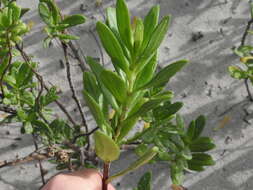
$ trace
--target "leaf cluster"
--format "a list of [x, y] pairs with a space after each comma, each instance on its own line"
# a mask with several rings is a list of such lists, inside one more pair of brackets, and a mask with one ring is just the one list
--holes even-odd
[[8, 54], [9, 50], [10, 47], [15, 45], [15, 43], [18, 43], [22, 41], [22, 35], [23, 35], [29, 31], [29, 27], [20, 19], [26, 11], [26, 9], [22, 9], [14, 2], [4, 1], [4, 5], [0, 10], [0, 50], [1, 48], [0, 54], [0, 58], [2, 58]]
[[251, 21], [248, 22], [248, 25], [246, 30], [244, 34], [242, 39], [241, 44], [239, 47], [235, 47], [233, 50], [235, 55], [238, 55], [236, 56], [240, 57], [240, 62], [241, 62], [240, 66], [229, 66], [228, 69], [231, 76], [232, 77], [236, 79], [244, 79], [248, 80], [249, 79], [253, 85], [253, 46], [249, 44], [245, 45], [246, 37], [247, 39], [248, 34], [253, 34], [252, 30], [248, 30], [250, 27], [252, 23], [253, 19], [253, 3], [251, 2], [248, 4], [250, 5], [251, 15]]
[[[179, 116], [177, 116], [177, 123], [173, 124], [171, 120], [174, 119], [177, 112], [183, 106], [181, 102], [172, 103], [173, 93], [165, 88], [170, 79], [187, 64], [187, 60], [180, 60], [170, 64], [158, 72], [156, 72], [158, 57], [158, 49], [165, 37], [169, 27], [170, 20], [170, 16], [166, 16], [159, 21], [159, 6], [154, 6], [145, 17], [144, 20], [136, 17], [131, 22], [129, 10], [124, 0], [117, 0], [116, 8], [108, 8], [106, 23], [97, 22], [96, 28], [102, 44], [110, 58], [114, 69], [113, 71], [107, 69], [103, 67], [91, 57], [86, 57], [91, 71], [85, 71], [83, 76], [84, 88], [83, 95], [100, 130], [96, 132], [94, 136], [96, 155], [107, 164], [119, 158], [120, 152], [120, 146], [138, 141], [141, 143], [136, 150], [140, 158], [126, 169], [110, 177], [108, 182], [153, 160], [168, 161], [171, 167], [171, 176], [175, 184], [181, 184], [183, 173], [185, 169], [198, 170], [204, 170], [203, 166], [212, 165], [214, 162], [210, 155], [203, 153], [215, 147], [210, 138], [199, 136], [203, 129], [205, 124], [203, 116], [192, 122], [188, 130], [186, 130], [183, 122]], [[147, 122], [142, 131], [129, 136], [129, 134], [139, 122]]]
[[65, 33], [65, 30], [71, 27], [76, 26], [82, 24], [86, 21], [86, 18], [82, 15], [78, 14], [65, 16], [62, 16], [60, 11], [56, 4], [53, 0], [40, 0], [39, 6], [38, 8], [40, 16], [44, 23], [46, 23], [47, 27], [45, 27], [45, 30], [48, 36], [44, 39], [44, 47], [48, 47], [53, 38], [58, 38], [62, 41], [67, 42], [69, 42], [69, 40], [75, 40], [79, 39], [79, 37], [74, 35], [72, 35]]

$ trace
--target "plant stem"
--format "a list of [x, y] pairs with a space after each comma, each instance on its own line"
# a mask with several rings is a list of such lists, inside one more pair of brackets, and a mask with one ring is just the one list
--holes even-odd
[[250, 30], [251, 26], [253, 23], [253, 19], [250, 19], [248, 22], [242, 37], [241, 42], [241, 46], [244, 46], [245, 44], [246, 39], [249, 33], [247, 32]]
[[[38, 160], [39, 166], [41, 177], [42, 182], [44, 186], [46, 184], [44, 176], [44, 170], [42, 165], [41, 160]], [[35, 134], [32, 134], [33, 138], [34, 145], [35, 147], [35, 151], [39, 150], [38, 149], [38, 145], [36, 141], [36, 137]]]
[[[68, 44], [67, 44], [73, 53], [75, 57], [75, 59], [80, 63], [78, 64], [82, 71], [84, 71], [88, 70], [87, 66], [86, 65], [82, 59], [81, 57], [82, 57], [79, 52], [81, 51], [82, 53], [82, 49], [81, 48], [76, 46], [71, 40]], [[78, 43], [76, 42], [75, 42], [76, 44]]]
[[253, 98], [249, 88], [248, 82], [248, 78], [247, 77], [244, 81], [245, 85], [248, 95], [250, 101], [253, 102]]
[[[82, 109], [81, 104], [78, 98], [77, 97], [75, 89], [73, 85], [72, 79], [71, 76], [70, 67], [70, 63], [68, 57], [68, 45], [63, 42], [61, 42], [64, 54], [66, 66], [67, 77], [70, 89], [72, 93], [72, 97], [76, 104], [80, 113], [81, 118], [82, 120], [82, 124], [85, 128], [85, 132], [88, 133], [88, 128], [84, 114], [83, 110]], [[88, 135], [87, 138], [87, 146], [86, 150], [88, 150], [90, 146], [90, 140]]]
[[102, 190], [108, 190], [107, 178], [108, 179], [109, 178], [109, 174], [110, 162], [106, 163], [108, 162], [105, 162], [103, 167], [103, 171], [102, 186]]

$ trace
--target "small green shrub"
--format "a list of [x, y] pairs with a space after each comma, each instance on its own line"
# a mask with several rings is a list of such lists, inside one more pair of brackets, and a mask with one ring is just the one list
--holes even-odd
[[248, 4], [250, 5], [249, 7], [251, 11], [251, 19], [249, 20], [245, 30], [242, 37], [240, 45], [237, 47], [233, 48], [233, 52], [236, 53], [234, 54], [240, 57], [241, 66], [229, 66], [229, 68], [228, 69], [231, 76], [232, 77], [239, 80], [243, 79], [245, 84], [245, 85], [248, 95], [250, 101], [253, 101], [253, 97], [252, 97], [248, 83], [249, 80], [252, 85], [253, 81], [253, 58], [252, 54], [253, 50], [253, 46], [249, 44], [246, 45], [246, 42], [248, 34], [253, 34], [253, 31], [250, 30], [251, 26], [253, 22], [253, 3], [251, 2]]

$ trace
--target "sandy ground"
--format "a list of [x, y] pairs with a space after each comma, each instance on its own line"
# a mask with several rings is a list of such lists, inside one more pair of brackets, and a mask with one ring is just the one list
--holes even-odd
[[[238, 63], [238, 58], [232, 53], [231, 48], [239, 43], [249, 16], [248, 1], [234, 0], [154, 0], [128, 0], [129, 6], [134, 15], [144, 15], [152, 5], [160, 3], [161, 7], [161, 16], [170, 14], [174, 17], [171, 28], [160, 50], [160, 66], [162, 67], [177, 59], [190, 59], [190, 64], [172, 80], [169, 86], [176, 94], [176, 100], [183, 101], [185, 105], [181, 112], [187, 122], [201, 114], [206, 114], [208, 121], [204, 134], [214, 138], [217, 147], [212, 153], [218, 164], [201, 173], [188, 174], [185, 181], [185, 186], [192, 190], [253, 190], [253, 131], [252, 124], [243, 121], [245, 114], [244, 109], [253, 112], [253, 108], [247, 100], [247, 96], [243, 81], [237, 81], [229, 77], [227, 70], [229, 65]], [[54, 84], [59, 86], [63, 92], [62, 100], [74, 115], [74, 103], [70, 98], [70, 92], [66, 82], [65, 73], [59, 62], [62, 55], [61, 50], [56, 43], [53, 48], [43, 50], [41, 40], [46, 36], [42, 32], [43, 26], [37, 14], [36, 8], [39, 1], [19, 0], [20, 5], [32, 8], [25, 18], [26, 22], [33, 21], [35, 25], [32, 32], [26, 36], [25, 41], [26, 50], [31, 54], [35, 55], [35, 60], [41, 61], [40, 72]], [[103, 19], [103, 8], [113, 5], [115, 1], [103, 0], [103, 5], [101, 9], [96, 8], [94, 0], [57, 0], [60, 6], [66, 13], [84, 13], [89, 19], [85, 24], [71, 31], [80, 36], [82, 40], [78, 41], [85, 55], [96, 57], [100, 56], [97, 44], [89, 31], [93, 29], [97, 19]], [[41, 185], [40, 180], [39, 170], [35, 163], [31, 163], [20, 166], [0, 169], [0, 190], [36, 190]], [[23, 156], [30, 152], [34, 149], [32, 141], [29, 135], [20, 135], [19, 130], [15, 125], [1, 127], [0, 136], [0, 160], [13, 158], [17, 155]], [[154, 189], [167, 190], [170, 184], [168, 168], [167, 164], [157, 164], [144, 167], [115, 182], [118, 189], [126, 190], [131, 189], [143, 172], [152, 169], [154, 177]], [[112, 172], [117, 171], [136, 157], [131, 153], [123, 153], [121, 161], [116, 161], [112, 168]], [[74, 61], [72, 71], [74, 75], [75, 85], [79, 90], [79, 96], [82, 87], [81, 72]], [[213, 130], [219, 127], [224, 117], [230, 118], [226, 125], [218, 130]], [[44, 163], [49, 172], [47, 179], [55, 172], [51, 165]], [[199, 39], [193, 41], [193, 36], [198, 36], [199, 32], [204, 35]], [[83, 3], [85, 10], [81, 11], [79, 6]], [[252, 122], [250, 114], [246, 119]], [[86, 113], [92, 125], [91, 117]], [[16, 139], [18, 136], [22, 140]]]

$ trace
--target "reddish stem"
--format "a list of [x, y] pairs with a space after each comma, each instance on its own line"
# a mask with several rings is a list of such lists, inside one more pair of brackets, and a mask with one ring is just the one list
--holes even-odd
[[108, 186], [107, 182], [106, 182], [109, 177], [109, 173], [110, 163], [104, 163], [103, 170], [102, 186], [102, 190], [108, 190]]

